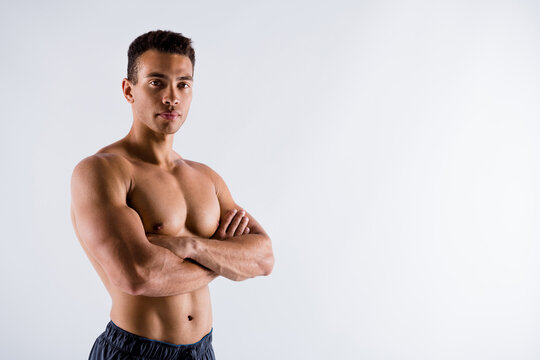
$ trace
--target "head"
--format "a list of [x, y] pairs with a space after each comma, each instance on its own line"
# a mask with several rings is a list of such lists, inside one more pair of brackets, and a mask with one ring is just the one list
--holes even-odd
[[191, 40], [178, 33], [158, 30], [146, 33], [136, 38], [131, 44], [128, 51], [128, 61], [127, 78], [124, 78], [122, 84], [124, 95], [132, 107], [134, 120], [145, 125], [155, 132], [167, 134], [175, 133], [186, 119], [191, 101], [195, 58], [194, 50], [191, 45]]
[[191, 39], [183, 36], [182, 34], [169, 31], [155, 30], [157, 31], [151, 31], [139, 36], [130, 45], [128, 51], [128, 56], [127, 79], [130, 80], [133, 84], [137, 84], [137, 70], [139, 57], [146, 51], [152, 49], [165, 53], [184, 55], [190, 59], [193, 69], [195, 64], [195, 52], [191, 45]]

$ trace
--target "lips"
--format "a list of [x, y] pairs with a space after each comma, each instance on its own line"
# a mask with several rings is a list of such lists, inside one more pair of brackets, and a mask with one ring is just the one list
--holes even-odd
[[159, 114], [162, 118], [169, 120], [175, 120], [179, 115], [179, 113], [175, 111], [171, 111], [173, 112], [163, 112]]

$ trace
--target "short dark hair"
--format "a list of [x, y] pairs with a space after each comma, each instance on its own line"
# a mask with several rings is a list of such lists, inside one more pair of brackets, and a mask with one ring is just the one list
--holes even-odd
[[180, 33], [177, 33], [170, 31], [157, 30], [148, 32], [137, 37], [130, 45], [128, 51], [128, 56], [127, 79], [136, 85], [137, 81], [138, 59], [142, 53], [148, 50], [153, 49], [161, 52], [184, 55], [190, 59], [194, 70], [195, 60], [195, 52], [191, 44], [191, 39], [184, 36]]

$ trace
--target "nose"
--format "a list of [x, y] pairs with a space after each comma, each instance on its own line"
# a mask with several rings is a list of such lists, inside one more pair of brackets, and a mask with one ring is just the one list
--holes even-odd
[[179, 104], [179, 97], [177, 93], [174, 88], [172, 89], [171, 89], [165, 93], [162, 99], [162, 101], [165, 105], [172, 106]]

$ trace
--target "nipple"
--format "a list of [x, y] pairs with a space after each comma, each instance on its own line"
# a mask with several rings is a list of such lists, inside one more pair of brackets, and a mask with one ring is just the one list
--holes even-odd
[[156, 231], [158, 231], [162, 229], [163, 228], [163, 224], [162, 223], [158, 223], [154, 225], [153, 228]]
[[192, 321], [193, 319], [194, 318], [190, 315], [188, 315], [188, 321]]

